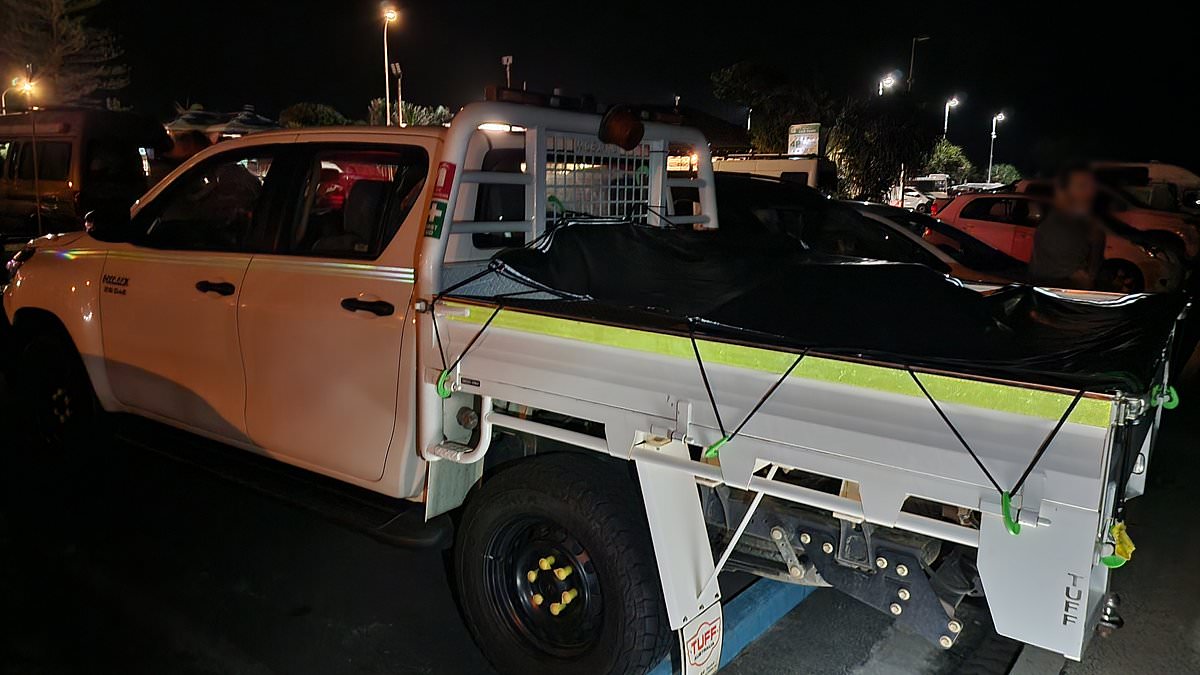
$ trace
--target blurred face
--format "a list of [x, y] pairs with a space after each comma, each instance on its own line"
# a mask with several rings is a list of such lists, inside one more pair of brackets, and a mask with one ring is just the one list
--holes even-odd
[[1060, 208], [1064, 208], [1081, 213], [1090, 211], [1096, 199], [1097, 193], [1097, 185], [1094, 177], [1090, 172], [1078, 171], [1071, 174], [1066, 183], [1058, 190], [1058, 199]]

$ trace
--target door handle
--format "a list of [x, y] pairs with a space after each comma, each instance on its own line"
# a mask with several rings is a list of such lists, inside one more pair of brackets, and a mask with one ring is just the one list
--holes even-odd
[[370, 301], [364, 300], [357, 298], [343, 298], [340, 304], [343, 309], [352, 312], [364, 311], [369, 312], [378, 316], [390, 316], [394, 314], [395, 308], [393, 304], [382, 300]]
[[214, 292], [225, 297], [231, 295], [235, 292], [235, 287], [233, 283], [227, 282], [216, 282], [203, 280], [196, 283], [195, 287], [198, 291], [203, 293]]

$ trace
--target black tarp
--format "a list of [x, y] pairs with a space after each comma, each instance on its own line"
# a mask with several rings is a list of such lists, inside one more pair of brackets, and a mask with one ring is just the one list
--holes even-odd
[[490, 263], [493, 272], [554, 294], [554, 299], [507, 296], [500, 302], [576, 318], [677, 332], [694, 330], [698, 335], [789, 349], [868, 358], [892, 363], [1094, 391], [1145, 392], [1153, 385], [1174, 324], [1187, 302], [1182, 294], [1139, 295], [1112, 302], [1071, 301], [1024, 285], [1013, 285], [984, 296], [927, 267], [811, 254], [786, 236], [732, 237], [716, 232], [697, 232], [585, 221], [559, 227], [535, 246], [498, 252]]

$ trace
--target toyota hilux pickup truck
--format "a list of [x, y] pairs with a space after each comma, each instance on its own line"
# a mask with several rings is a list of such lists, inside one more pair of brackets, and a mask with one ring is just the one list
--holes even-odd
[[[616, 107], [604, 115], [523, 103], [493, 100], [467, 105], [447, 128], [277, 130], [223, 143], [195, 155], [125, 212], [92, 213], [86, 231], [34, 239], [12, 259], [2, 297], [7, 366], [37, 437], [70, 453], [86, 452], [108, 415], [128, 412], [422, 507], [427, 518], [457, 513], [454, 571], [465, 619], [486, 655], [500, 672], [643, 673], [660, 662], [677, 634], [686, 673], [712, 673], [721, 659], [721, 570], [740, 569], [787, 582], [836, 587], [946, 650], [968, 629], [956, 613], [964, 598], [984, 596], [998, 632], [1079, 659], [1096, 627], [1120, 625], [1108, 578], [1133, 552], [1122, 520], [1126, 499], [1143, 493], [1160, 411], [1173, 402], [1166, 373], [1175, 308], [1164, 295], [1078, 301], [1030, 288], [1001, 289], [1004, 310], [1033, 303], [1042, 317], [1086, 314], [1104, 319], [1071, 343], [1073, 365], [1103, 353], [1106, 367], [1068, 371], [1062, 360], [1009, 354], [986, 368], [921, 349], [978, 349], [973, 341], [907, 339], [919, 316], [860, 342], [827, 335], [796, 341], [808, 329], [861, 330], [872, 321], [843, 326], [800, 307], [871, 275], [898, 275], [908, 282], [867, 285], [854, 310], [924, 299], [934, 323], [939, 297], [975, 311], [990, 300], [923, 266], [814, 260], [770, 283], [807, 282], [790, 296], [771, 293], [721, 309], [664, 314], [660, 308], [717, 296], [777, 269], [742, 257], [731, 275], [719, 263], [741, 245], [786, 266], [807, 252], [711, 239], [720, 229], [709, 148], [700, 132]], [[1111, 324], [1127, 339], [1111, 350], [1097, 339]], [[1133, 338], [1121, 312], [1141, 312]]]

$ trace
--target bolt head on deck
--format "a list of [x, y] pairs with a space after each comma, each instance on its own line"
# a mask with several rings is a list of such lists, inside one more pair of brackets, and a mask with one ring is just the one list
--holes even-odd
[[833, 545], [829, 542], [822, 543], [822, 551], [827, 554], [832, 554], [834, 549]]
[[900, 564], [896, 566], [895, 570], [898, 576], [904, 577], [907, 576], [909, 571], [906, 565]]
[[942, 648], [946, 649], [950, 649], [953, 645], [953, 640], [948, 636], [941, 636], [939, 639], [939, 644]]
[[888, 562], [886, 558], [881, 556], [877, 557], [875, 563], [878, 568], [884, 569], [888, 566]]
[[775, 541], [781, 541], [784, 537], [784, 533], [781, 527], [773, 527], [770, 532], [771, 539]]
[[953, 633], [958, 634], [962, 629], [962, 625], [959, 621], [955, 620], [950, 620], [947, 625], [948, 630]]
[[903, 609], [901, 605], [897, 603], [892, 603], [889, 608], [891, 613], [894, 615], [899, 615], [902, 613]]
[[905, 588], [901, 588], [897, 591], [897, 595], [900, 600], [905, 601], [910, 600], [911, 594], [909, 590]]
[[807, 533], [802, 533], [800, 536], [800, 542], [805, 545], [809, 544], [811, 541], [811, 536]]

